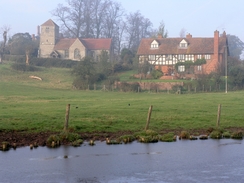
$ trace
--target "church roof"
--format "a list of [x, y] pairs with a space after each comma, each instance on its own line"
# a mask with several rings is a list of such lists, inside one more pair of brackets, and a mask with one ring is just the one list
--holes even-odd
[[80, 40], [84, 45], [87, 49], [94, 50], [110, 50], [112, 43], [112, 39], [110, 38], [100, 38], [96, 39], [90, 38], [86, 38], [88, 39], [80, 39]]
[[76, 38], [62, 38], [64, 39], [60, 39], [57, 43], [54, 48], [54, 50], [65, 50], [69, 49], [71, 45], [75, 42]]
[[40, 26], [55, 26], [60, 27], [51, 19], [48, 20], [44, 23]]
[[[92, 50], [110, 50], [112, 42], [112, 39], [103, 38], [93, 39], [83, 39], [79, 38], [79, 39], [81, 42], [87, 49]], [[54, 50], [65, 50], [69, 49], [72, 44], [78, 39], [76, 38], [61, 38], [57, 43], [54, 48]]]

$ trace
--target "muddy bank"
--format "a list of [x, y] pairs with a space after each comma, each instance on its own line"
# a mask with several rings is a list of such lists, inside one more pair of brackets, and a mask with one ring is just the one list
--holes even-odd
[[[21, 131], [22, 132], [16, 131], [0, 131], [0, 144], [2, 144], [2, 142], [8, 142], [10, 146], [10, 148], [14, 144], [18, 147], [28, 146], [31, 144], [37, 143], [40, 146], [46, 146], [46, 142], [48, 138], [50, 135], [59, 134], [58, 132], [41, 132], [37, 133], [33, 132], [29, 132]], [[86, 140], [104, 141], [108, 138], [115, 139], [121, 136], [126, 135], [133, 135], [134, 133], [135, 132], [127, 131], [122, 131], [120, 132], [113, 132], [115, 133], [107, 132], [101, 132], [83, 133], [79, 133], [81, 137], [81, 139]], [[189, 133], [193, 135], [209, 135], [213, 129], [211, 128], [210, 128], [206, 130], [188, 130]], [[182, 129], [178, 129], [173, 131], [171, 130], [163, 130], [158, 133], [162, 135], [165, 134], [169, 132], [173, 132], [177, 135], [181, 134]], [[244, 128], [227, 128], [229, 129], [224, 129], [230, 132], [240, 131], [244, 131]], [[70, 142], [66, 141], [63, 141], [61, 145], [70, 145]]]
[[[35, 143], [39, 145], [40, 146], [46, 146], [46, 142], [49, 136], [52, 135], [57, 135], [60, 133], [56, 132], [38, 132], [40, 133], [31, 132], [5, 131], [0, 131], [0, 144], [2, 144], [2, 142], [8, 142], [11, 148], [14, 144], [18, 147], [28, 146]], [[115, 133], [101, 132], [94, 132], [92, 133], [77, 133], [82, 137], [80, 138], [84, 140], [88, 140], [105, 141], [107, 137], [108, 138], [116, 138], [126, 134], [134, 134], [131, 132], [119, 132]], [[62, 145], [70, 145], [71, 143], [67, 141], [62, 141]], [[1, 146], [0, 149], [1, 151]]]

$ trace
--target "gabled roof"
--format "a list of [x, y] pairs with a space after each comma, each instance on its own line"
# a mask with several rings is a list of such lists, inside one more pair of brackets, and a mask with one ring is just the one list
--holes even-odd
[[56, 45], [55, 44], [54, 50], [65, 50], [69, 49], [71, 45], [75, 42], [76, 38], [62, 38], [64, 39], [60, 39]]
[[110, 38], [102, 38], [96, 39], [89, 38], [85, 39], [80, 39], [80, 40], [84, 45], [87, 49], [94, 50], [110, 50], [112, 43], [112, 39]]
[[183, 39], [179, 42], [181, 43], [185, 43], [190, 44], [188, 42], [185, 38], [181, 38]]
[[99, 39], [90, 39], [72, 38], [64, 38], [60, 39], [56, 45], [55, 44], [54, 50], [65, 50], [69, 49], [72, 44], [78, 39], [87, 49], [92, 50], [110, 50], [112, 42], [112, 39], [101, 38]]
[[60, 27], [51, 19], [48, 20], [44, 23], [40, 26], [55, 26]]
[[[159, 42], [159, 46], [158, 49], [152, 49], [151, 50], [150, 45], [155, 38], [145, 38], [141, 40], [138, 50], [137, 54], [140, 55], [144, 55], [171, 54], [213, 54], [214, 52], [214, 38], [159, 38], [155, 39]], [[219, 53], [222, 53], [226, 44], [226, 37], [222, 36], [224, 37], [219, 37]], [[179, 48], [179, 44], [183, 39], [187, 41], [188, 45], [189, 46], [185, 49]]]
[[151, 43], [151, 44], [156, 42], [158, 44], [160, 43], [155, 39], [153, 39]]

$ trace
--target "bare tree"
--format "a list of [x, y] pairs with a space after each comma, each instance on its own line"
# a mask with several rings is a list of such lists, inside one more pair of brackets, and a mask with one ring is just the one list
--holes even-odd
[[3, 42], [1, 46], [0, 44], [0, 63], [2, 63], [3, 58], [5, 50], [5, 48], [7, 40], [7, 35], [11, 28], [9, 27], [11, 26], [6, 26], [6, 25], [1, 28], [1, 29], [3, 32]]
[[53, 16], [57, 17], [57, 18], [61, 23], [62, 32], [66, 35], [73, 37], [82, 37], [89, 38], [93, 37], [97, 38], [101, 37], [112, 38], [114, 34], [117, 27], [118, 20], [123, 14], [123, 12], [120, 4], [109, 0], [68, 0], [66, 5], [60, 4], [58, 6], [55, 10], [52, 11]]
[[107, 38], [112, 38], [117, 30], [119, 26], [119, 23], [124, 14], [124, 11], [122, 9], [120, 4], [115, 2], [110, 1], [107, 8], [107, 11], [105, 19], [105, 23], [104, 36]]
[[84, 14], [83, 13], [84, 18], [83, 19], [83, 23], [84, 27], [82, 37], [89, 38], [94, 37], [93, 28], [94, 25], [93, 20], [94, 14], [93, 10], [94, 4], [94, 0], [88, 0], [90, 1], [84, 0], [83, 6], [83, 10]]
[[152, 24], [149, 19], [144, 18], [138, 10], [136, 13], [131, 13], [126, 17], [127, 29], [126, 28], [127, 36], [128, 48], [131, 49], [136, 50], [139, 44], [141, 39], [150, 35], [150, 31], [148, 30], [151, 30]]
[[82, 1], [77, 1], [75, 2], [71, 0], [72, 1], [68, 1], [68, 7], [61, 4], [58, 4], [58, 7], [54, 10], [52, 11], [52, 15], [58, 18], [58, 19], [62, 24], [62, 26], [64, 30], [66, 33], [67, 35], [67, 31], [71, 36], [72, 37], [80, 37], [80, 34], [83, 20]]
[[123, 41], [124, 37], [124, 36], [126, 28], [126, 23], [122, 20], [121, 20], [118, 25], [117, 31], [115, 32], [114, 41], [114, 49], [117, 55], [120, 55], [122, 45], [124, 40]]
[[161, 21], [158, 29], [158, 35], [160, 35], [165, 38], [169, 37], [168, 36], [168, 32], [165, 28], [165, 26], [164, 21]]
[[94, 3], [94, 25], [95, 23], [94, 28], [95, 38], [98, 38], [102, 36], [102, 32], [105, 26], [104, 23], [105, 25], [105, 19], [107, 12], [107, 8], [109, 5], [110, 4], [108, 0], [102, 1], [104, 0], [95, 0]]
[[186, 36], [186, 29], [182, 28], [179, 34], [181, 38], [187, 37]]

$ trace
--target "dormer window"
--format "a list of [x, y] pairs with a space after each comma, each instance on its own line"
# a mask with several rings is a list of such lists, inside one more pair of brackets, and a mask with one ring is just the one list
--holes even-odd
[[151, 48], [155, 48], [154, 49], [159, 47], [159, 43], [155, 40], [151, 43]]
[[186, 43], [182, 43], [181, 42], [180, 47], [186, 48], [184, 47], [187, 47]]
[[187, 48], [188, 44], [186, 40], [184, 39], [180, 42], [179, 47], [182, 48]]

